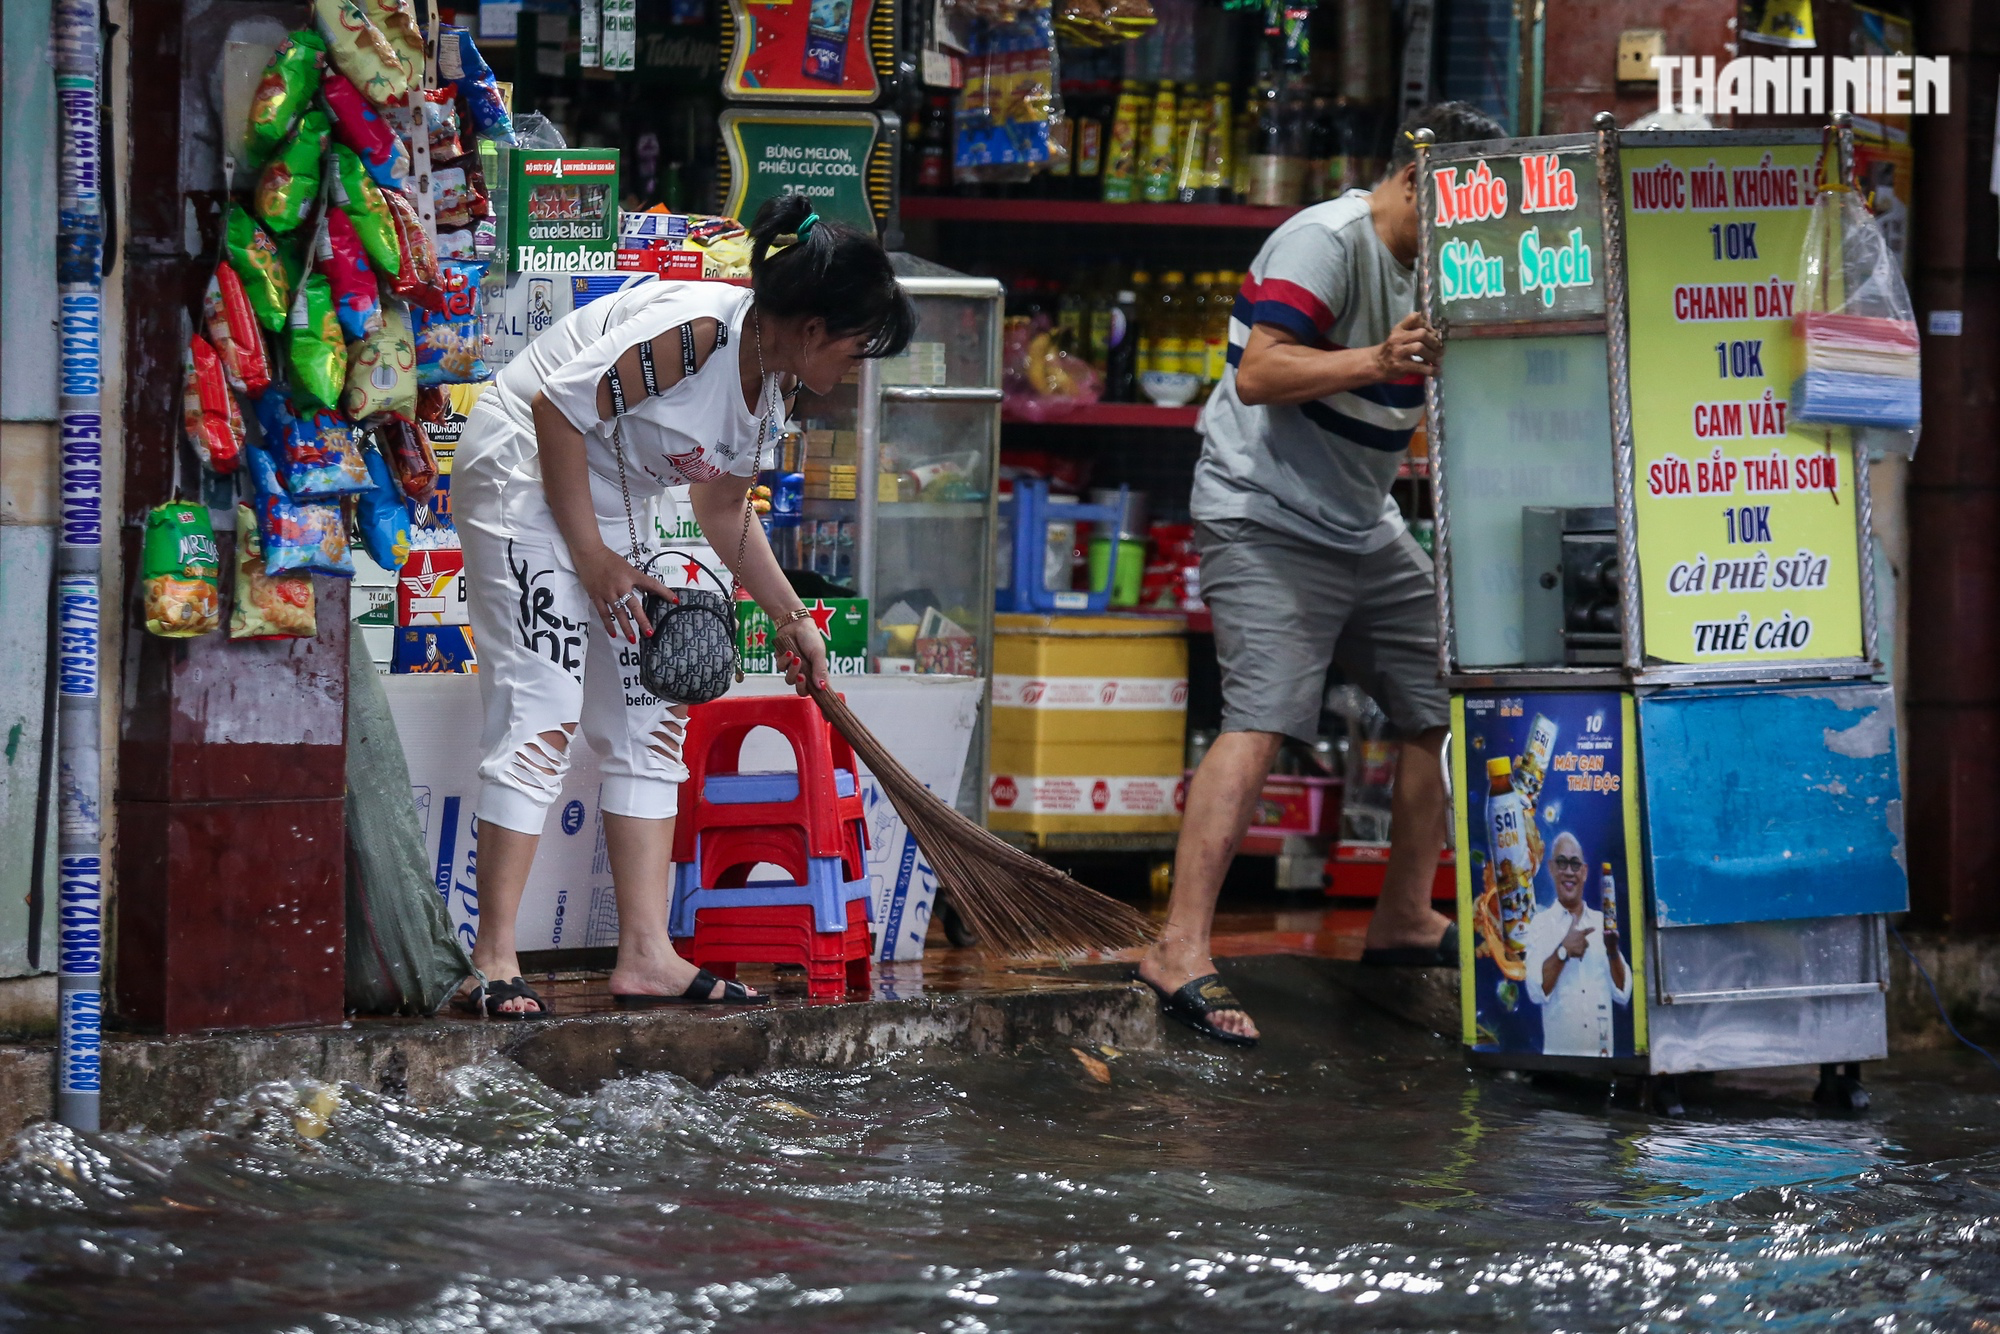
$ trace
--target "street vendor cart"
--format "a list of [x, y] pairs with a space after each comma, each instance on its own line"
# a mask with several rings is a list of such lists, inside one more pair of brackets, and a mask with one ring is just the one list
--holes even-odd
[[1454, 794], [1464, 1042], [1475, 1065], [1644, 1077], [1658, 1109], [1678, 1111], [1677, 1074], [1817, 1062], [1822, 1102], [1865, 1107], [1858, 1063], [1886, 1055], [1885, 915], [1908, 906], [1893, 698], [1878, 661], [1867, 464], [1848, 431], [1791, 420], [1800, 249], [1817, 192], [1842, 179], [1846, 131], [1620, 132], [1606, 115], [1592, 134], [1420, 147], [1421, 305], [1450, 347], [1426, 400], [1436, 489], [1440, 667], [1454, 697], [1448, 772]]

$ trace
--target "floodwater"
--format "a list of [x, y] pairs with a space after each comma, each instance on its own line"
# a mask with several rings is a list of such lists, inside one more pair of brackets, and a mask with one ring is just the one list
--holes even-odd
[[1196, 1044], [1176, 1031], [1161, 1053], [1093, 1052], [1099, 1072], [1066, 1047], [984, 1059], [915, 1055], [844, 1073], [781, 1073], [700, 1090], [670, 1077], [631, 1078], [584, 1099], [559, 1096], [504, 1063], [462, 1071], [453, 1100], [425, 1111], [365, 1092], [272, 1086], [216, 1112], [212, 1130], [172, 1137], [28, 1131], [0, 1175], [0, 1321], [21, 1330], [602, 1331], [1701, 1330], [2000, 1330], [2000, 1073], [1961, 1053], [1906, 1058], [1868, 1071], [1876, 1108], [1861, 1118], [1818, 1112], [1801, 1077], [1691, 1087], [1686, 1119], [1663, 1121], [1589, 1084], [1552, 1085], [1465, 1070], [1455, 1047], [1340, 995], [1260, 973], [1238, 986], [1267, 1029], [1264, 1048], [1248, 1055]]

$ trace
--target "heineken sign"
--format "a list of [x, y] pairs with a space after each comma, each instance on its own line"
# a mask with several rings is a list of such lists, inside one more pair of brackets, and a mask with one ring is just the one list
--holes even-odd
[[1426, 260], [1439, 313], [1450, 323], [1507, 323], [1584, 318], [1604, 314], [1602, 219], [1593, 152], [1588, 146], [1511, 155], [1494, 155], [1440, 162], [1434, 154], [1419, 199], [1432, 230]]

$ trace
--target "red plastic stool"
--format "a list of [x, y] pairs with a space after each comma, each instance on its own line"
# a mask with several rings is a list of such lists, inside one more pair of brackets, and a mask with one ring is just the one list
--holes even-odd
[[[859, 768], [850, 747], [809, 699], [790, 695], [726, 698], [690, 709], [682, 755], [690, 776], [684, 784], [673, 852], [675, 862], [692, 862], [696, 835], [728, 827], [788, 825], [803, 831], [809, 856], [847, 858], [846, 879], [861, 879], [865, 870], [842, 837], [848, 824], [861, 824], [865, 848], [865, 809], [859, 790]], [[791, 744], [797, 773], [745, 774], [739, 772], [741, 748], [748, 735], [759, 727], [770, 727]]]
[[858, 898], [846, 904], [847, 929], [839, 933], [816, 931], [812, 907], [805, 905], [701, 908], [697, 913], [693, 940], [677, 944], [683, 957], [723, 979], [734, 978], [740, 963], [796, 963], [806, 967], [810, 1000], [840, 999], [847, 992], [868, 990], [872, 941], [867, 919], [867, 902]]

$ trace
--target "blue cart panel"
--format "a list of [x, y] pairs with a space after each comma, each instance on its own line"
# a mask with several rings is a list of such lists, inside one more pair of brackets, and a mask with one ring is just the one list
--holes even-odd
[[1641, 697], [1639, 704], [1643, 801], [1657, 925], [1669, 927], [1903, 911], [1908, 899], [1892, 693], [1886, 684], [1861, 684], [1680, 690]]

